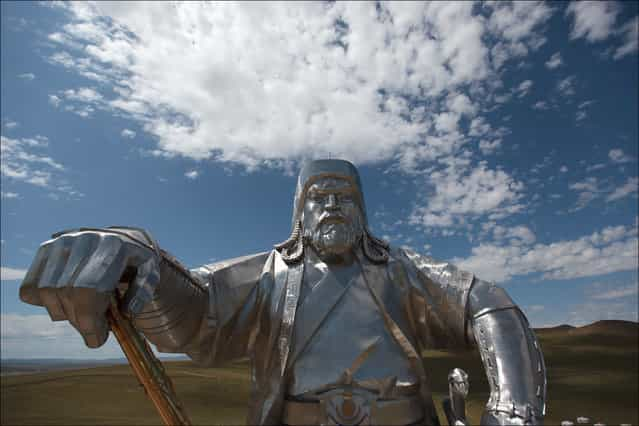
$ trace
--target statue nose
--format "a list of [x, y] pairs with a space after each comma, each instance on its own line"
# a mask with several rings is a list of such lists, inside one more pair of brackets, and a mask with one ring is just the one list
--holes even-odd
[[335, 194], [329, 194], [327, 199], [326, 208], [327, 209], [334, 209], [338, 208], [337, 202]]

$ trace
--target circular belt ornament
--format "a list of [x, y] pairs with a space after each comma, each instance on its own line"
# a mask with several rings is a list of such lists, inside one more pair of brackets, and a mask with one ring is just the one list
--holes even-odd
[[371, 402], [375, 400], [375, 395], [366, 391], [357, 389], [349, 390], [337, 389], [326, 393], [322, 396], [322, 400], [325, 411], [326, 418], [331, 425], [354, 426], [361, 426], [370, 425]]

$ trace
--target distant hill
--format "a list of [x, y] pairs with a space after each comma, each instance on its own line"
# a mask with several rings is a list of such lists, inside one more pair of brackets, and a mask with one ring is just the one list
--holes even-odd
[[[93, 359], [68, 359], [52, 358], [30, 359], [9, 359], [0, 359], [0, 371], [1, 375], [36, 373], [51, 371], [91, 368], [124, 364], [128, 363], [127, 358]], [[179, 357], [160, 357], [160, 360], [165, 361], [187, 360], [189, 358], [185, 356]]]
[[543, 328], [536, 328], [535, 332], [540, 335], [556, 335], [579, 336], [584, 336], [599, 335], [632, 337], [639, 338], [639, 323], [631, 321], [615, 320], [602, 320], [580, 327], [576, 327], [569, 325], [560, 325], [555, 327]]

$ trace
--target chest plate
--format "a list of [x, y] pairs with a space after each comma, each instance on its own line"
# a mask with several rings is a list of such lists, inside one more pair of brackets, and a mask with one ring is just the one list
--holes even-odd
[[[402, 350], [393, 339], [385, 324], [384, 319], [367, 286], [361, 269], [358, 264], [336, 270], [327, 268], [307, 268], [302, 286], [302, 292], [295, 320], [289, 368], [290, 375], [287, 393], [291, 396], [305, 398], [329, 386], [342, 384], [351, 379], [359, 386], [382, 393], [388, 391], [389, 384], [399, 388], [414, 388], [419, 379], [411, 370], [410, 364]], [[398, 300], [392, 297], [392, 283], [388, 283], [387, 289], [381, 295], [388, 310], [398, 312], [402, 309]], [[406, 324], [402, 324], [403, 315], [395, 315], [401, 319], [397, 324], [407, 332]]]

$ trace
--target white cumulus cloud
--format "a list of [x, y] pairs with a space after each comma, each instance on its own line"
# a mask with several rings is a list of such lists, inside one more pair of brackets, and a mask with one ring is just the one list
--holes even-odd
[[[282, 165], [285, 161], [331, 154], [363, 164], [398, 158], [408, 165], [425, 160], [425, 153], [447, 143], [449, 153], [464, 143], [459, 117], [473, 117], [482, 103], [497, 102], [491, 90], [499, 79], [497, 70], [515, 58], [520, 58], [544, 44], [543, 27], [554, 10], [543, 2], [487, 3], [478, 8], [467, 2], [399, 3], [297, 3], [291, 4], [198, 3], [62, 3], [74, 19], [48, 36], [60, 47], [48, 60], [91, 79], [110, 82], [116, 95], [94, 94], [81, 100], [92, 107], [127, 115], [158, 140], [157, 152], [199, 159], [209, 158], [253, 167]], [[430, 101], [420, 105], [410, 101], [417, 98]], [[77, 98], [80, 88], [76, 88], [70, 98]]]
[[614, 33], [616, 17], [620, 11], [619, 4], [615, 1], [571, 1], [566, 10], [566, 16], [570, 16], [572, 19], [571, 39], [585, 38], [588, 42], [595, 42], [604, 40]]

